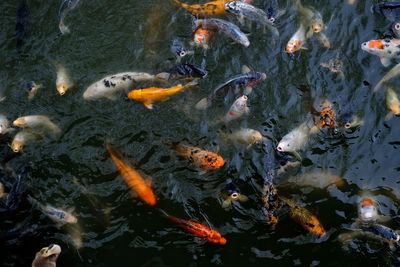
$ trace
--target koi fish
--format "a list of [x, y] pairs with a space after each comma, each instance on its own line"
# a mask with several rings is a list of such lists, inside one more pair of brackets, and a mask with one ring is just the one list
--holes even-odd
[[123, 161], [121, 159], [109, 144], [106, 146], [108, 153], [109, 153], [114, 164], [117, 168], [123, 178], [125, 182], [130, 188], [133, 191], [137, 194], [140, 199], [149, 205], [153, 207], [157, 203], [155, 195], [149, 184], [143, 178], [138, 172]]
[[258, 85], [262, 83], [267, 77], [265, 73], [253, 71], [246, 71], [242, 74], [236, 75], [226, 81], [215, 88], [211, 94], [206, 98], [201, 99], [195, 106], [196, 109], [203, 110], [209, 108], [219, 95], [225, 97], [228, 92], [232, 91], [236, 92], [239, 88], [244, 88], [243, 93], [247, 95], [251, 93], [253, 88]]
[[173, 144], [171, 147], [178, 152], [178, 154], [190, 162], [197, 167], [205, 171], [211, 170], [215, 170], [221, 168], [225, 163], [223, 158], [217, 153], [201, 149], [202, 148], [181, 144]]
[[306, 29], [304, 25], [302, 24], [301, 23], [299, 28], [290, 39], [287, 44], [285, 48], [285, 52], [288, 53], [293, 53], [300, 50], [305, 42], [306, 40]]
[[249, 107], [247, 105], [248, 97], [245, 95], [244, 95], [235, 100], [235, 101], [231, 106], [230, 108], [224, 117], [224, 122], [227, 123], [233, 120], [235, 120], [239, 118], [245, 114], [248, 114], [250, 111]]
[[223, 140], [230, 141], [237, 143], [248, 145], [248, 148], [253, 145], [262, 141], [263, 137], [259, 131], [252, 129], [247, 128], [243, 128], [241, 129], [236, 131], [232, 133], [221, 133], [221, 136]]
[[361, 48], [362, 50], [379, 57], [381, 62], [383, 66], [388, 67], [391, 63], [392, 59], [399, 59], [400, 57], [400, 39], [379, 39], [377, 40], [371, 40], [367, 42], [362, 43]]
[[354, 114], [350, 113], [346, 113], [338, 117], [338, 125], [347, 129], [358, 127], [358, 126], [363, 124], [363, 123], [362, 119], [358, 116]]
[[363, 231], [371, 233], [380, 237], [389, 242], [399, 242], [400, 240], [400, 235], [394, 230], [390, 228], [380, 224], [374, 223], [375, 224], [371, 224], [364, 226], [360, 227]]
[[33, 98], [37, 93], [40, 88], [42, 88], [42, 86], [41, 84], [37, 84], [33, 81], [30, 81], [23, 84], [23, 88], [28, 92], [28, 100], [32, 100]]
[[56, 70], [57, 74], [56, 83], [56, 87], [58, 92], [61, 96], [65, 94], [73, 85], [69, 76], [69, 74], [67, 70], [64, 66], [60, 64], [56, 64]]
[[194, 38], [193, 44], [194, 44], [204, 49], [208, 49], [210, 40], [212, 36], [212, 32], [210, 30], [206, 29], [205, 29], [201, 26], [199, 27], [197, 27], [194, 32], [194, 35], [193, 40]]
[[13, 125], [22, 128], [29, 128], [43, 134], [46, 132], [49, 132], [53, 134], [59, 134], [61, 131], [59, 127], [50, 120], [47, 116], [41, 115], [28, 115], [30, 116], [26, 116], [20, 117], [15, 120], [14, 119]]
[[68, 13], [76, 7], [79, 1], [80, 0], [63, 0], [60, 6], [58, 14], [59, 22], [59, 28], [61, 33], [64, 34], [68, 33], [70, 32], [69, 28], [65, 25], [64, 20], [67, 14]]
[[39, 252], [37, 252], [34, 259], [32, 263], [32, 267], [56, 267], [56, 262], [61, 252], [61, 248], [60, 246], [55, 244], [52, 244], [47, 247], [42, 248]]
[[297, 8], [300, 16], [301, 16], [307, 27], [310, 27], [311, 32], [310, 32], [306, 35], [310, 38], [313, 33], [319, 33], [323, 31], [325, 27], [324, 24], [322, 16], [319, 12], [312, 8], [305, 7], [302, 5], [300, 0], [295, 0], [295, 5]]
[[32, 141], [36, 140], [41, 139], [41, 136], [40, 135], [29, 130], [22, 130], [15, 135], [11, 144], [11, 148], [15, 154], [16, 153], [22, 152], [22, 150], [25, 144]]
[[240, 191], [232, 181], [230, 182], [229, 182], [221, 192], [222, 198], [223, 196], [222, 208], [227, 208], [231, 206], [233, 202], [237, 201], [241, 202], [245, 202], [248, 201], [248, 197], [240, 193]]
[[385, 118], [386, 120], [391, 119], [394, 115], [396, 116], [400, 115], [400, 101], [395, 91], [391, 87], [387, 89], [386, 96], [386, 103], [387, 107], [390, 111], [386, 116]]
[[0, 135], [1, 135], [5, 134], [14, 130], [14, 129], [9, 127], [10, 125], [9, 121], [5, 115], [4, 114], [0, 114]]
[[238, 43], [246, 47], [250, 46], [250, 42], [247, 36], [241, 31], [239, 27], [232, 23], [221, 19], [209, 18], [211, 19], [200, 19], [195, 21], [196, 28], [200, 27], [204, 29], [221, 32], [223, 33], [237, 43]]
[[190, 64], [180, 64], [178, 65], [177, 65], [167, 72], [163, 72], [156, 75], [157, 78], [162, 78], [163, 80], [167, 80], [181, 78], [204, 78], [209, 73], [205, 70], [198, 66]]
[[209, 16], [222, 15], [226, 14], [225, 3], [226, 3], [233, 0], [218, 0], [209, 2], [202, 4], [195, 4], [191, 5], [184, 3], [181, 2], [177, 0], [173, 0], [176, 4], [180, 6], [192, 14], [197, 17], [205, 17]]
[[242, 19], [243, 18], [259, 23], [262, 25], [266, 26], [272, 32], [275, 37], [279, 37], [279, 32], [277, 29], [273, 24], [268, 17], [268, 16], [263, 10], [253, 6], [253, 5], [240, 1], [233, 1], [225, 3], [225, 7], [227, 12], [234, 14], [238, 16]]
[[37, 206], [42, 213], [43, 213], [47, 216], [53, 221], [60, 227], [66, 224], [76, 224], [78, 221], [77, 217], [76, 217], [69, 211], [65, 211], [54, 207], [50, 205], [43, 205], [37, 201], [37, 200], [30, 196], [28, 196], [28, 201], [33, 205]]
[[301, 225], [306, 231], [311, 233], [319, 237], [325, 236], [326, 232], [317, 217], [312, 214], [306, 209], [305, 208], [298, 205], [298, 204], [291, 200], [281, 197], [280, 198], [284, 203], [288, 205], [290, 209], [289, 214], [292, 219], [297, 223]]
[[309, 186], [311, 187], [323, 189], [328, 187], [329, 186], [334, 185], [339, 188], [343, 186], [345, 183], [343, 179], [343, 178], [328, 171], [312, 171], [314, 172], [309, 172], [300, 174], [295, 176], [291, 176], [288, 178], [288, 182], [296, 185], [297, 186]]
[[325, 100], [321, 105], [321, 110], [317, 119], [315, 122], [315, 126], [319, 129], [325, 128], [329, 128], [331, 129], [336, 128], [336, 113], [333, 107], [333, 104], [329, 101]]
[[136, 82], [149, 81], [155, 80], [157, 78], [155, 76], [144, 72], [124, 72], [107, 76], [96, 82], [90, 85], [85, 91], [82, 97], [87, 100], [92, 100], [102, 98], [106, 98], [112, 100], [116, 100], [115, 94], [120, 91], [126, 91], [136, 83]]
[[376, 206], [376, 204], [374, 200], [370, 198], [363, 198], [359, 203], [358, 212], [358, 216], [361, 221], [365, 222], [376, 221], [378, 217], [378, 212]]
[[179, 84], [170, 88], [163, 88], [153, 87], [141, 89], [135, 89], [131, 90], [128, 94], [128, 98], [140, 102], [142, 102], [144, 106], [148, 109], [153, 109], [154, 102], [164, 101], [170, 98], [170, 96], [174, 95], [183, 90], [189, 87], [194, 86], [198, 84], [197, 79], [184, 85]]
[[385, 84], [390, 80], [399, 75], [400, 73], [400, 63], [396, 65], [393, 68], [387, 72], [377, 84], [374, 88], [374, 90], [372, 91], [376, 92]]
[[197, 222], [193, 220], [186, 220], [172, 216], [168, 214], [165, 211], [161, 210], [159, 211], [164, 214], [163, 215], [185, 231], [194, 235], [198, 237], [206, 239], [207, 241], [211, 243], [224, 245], [228, 242], [227, 241], [220, 233], [210, 227], [204, 225]]
[[277, 149], [278, 151], [283, 152], [287, 152], [291, 153], [297, 157], [300, 161], [301, 157], [298, 152], [299, 150], [303, 149], [307, 142], [311, 131], [311, 129], [307, 124], [307, 122], [304, 122], [296, 128], [294, 129], [284, 136], [282, 138], [278, 144]]
[[182, 41], [178, 39], [174, 39], [170, 47], [170, 50], [177, 58], [179, 60], [187, 55], [195, 54], [194, 53], [194, 51], [190, 51], [186, 49]]

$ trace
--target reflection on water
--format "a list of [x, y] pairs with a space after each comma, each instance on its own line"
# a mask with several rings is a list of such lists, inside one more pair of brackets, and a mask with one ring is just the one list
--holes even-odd
[[[310, 38], [303, 49], [291, 56], [284, 52], [284, 46], [299, 26], [297, 12], [290, 1], [279, 2], [279, 9], [286, 11], [275, 22], [280, 34], [279, 39], [273, 39], [270, 32], [255, 24], [240, 24], [241, 30], [248, 35], [251, 44], [248, 48], [233, 43], [222, 35], [215, 35], [208, 50], [189, 46], [192, 39], [192, 16], [169, 1], [83, 1], [65, 17], [65, 22], [71, 32], [61, 36], [58, 26], [59, 1], [7, 0], [2, 2], [0, 42], [0, 94], [6, 98], [1, 102], [0, 112], [12, 121], [21, 116], [36, 114], [46, 115], [63, 130], [57, 139], [46, 138], [28, 143], [21, 154], [13, 155], [9, 146], [16, 131], [0, 137], [3, 160], [8, 162], [0, 177], [8, 192], [14, 183], [14, 176], [29, 166], [29, 174], [23, 180], [24, 193], [20, 196], [19, 209], [11, 213], [1, 210], [0, 235], [3, 266], [28, 266], [40, 248], [56, 243], [63, 247], [58, 262], [59, 266], [110, 266], [132, 262], [139, 266], [245, 265], [267, 263], [278, 265], [335, 266], [392, 265], [398, 255], [387, 243], [363, 238], [344, 243], [337, 237], [350, 229], [357, 216], [357, 204], [362, 196], [372, 196], [379, 204], [379, 212], [389, 218], [385, 225], [394, 229], [399, 229], [398, 212], [400, 192], [398, 188], [399, 160], [396, 156], [400, 142], [398, 116], [386, 121], [385, 91], [372, 93], [373, 88], [390, 68], [384, 68], [378, 58], [360, 50], [360, 43], [390, 34], [391, 23], [370, 11], [373, 1], [359, 1], [352, 6], [346, 1], [302, 1], [320, 11], [327, 27], [324, 33], [330, 38], [331, 49], [323, 48], [315, 37]], [[248, 147], [221, 141], [221, 133], [233, 132], [241, 128], [256, 129], [276, 144], [283, 136], [309, 118], [324, 100], [330, 100], [338, 116], [350, 113], [357, 116], [363, 124], [336, 134], [323, 130], [311, 135], [305, 148], [300, 151], [302, 163], [287, 168], [276, 180], [280, 194], [295, 201], [318, 217], [327, 232], [321, 239], [313, 236], [283, 214], [274, 230], [266, 225], [261, 200], [262, 191], [263, 149], [260, 143]], [[124, 94], [118, 94], [116, 100], [102, 99], [87, 102], [82, 96], [86, 88], [103, 77], [119, 72], [138, 71], [154, 74], [171, 69], [176, 64], [176, 56], [169, 50], [174, 39], [180, 39], [194, 54], [187, 55], [180, 61], [204, 67], [209, 74], [198, 85], [155, 105], [153, 110], [147, 110], [139, 103], [128, 100]], [[105, 150], [105, 143], [112, 143], [126, 160], [152, 181], [159, 207], [180, 218], [190, 218], [217, 229], [228, 241], [225, 246], [215, 246], [182, 231], [166, 219], [155, 209], [144, 204], [129, 191]], [[226, 124], [216, 122], [226, 114], [237, 95], [222, 99], [205, 111], [195, 110], [195, 105], [221, 83], [242, 72], [243, 64], [253, 70], [267, 73], [267, 79], [255, 87], [248, 100], [250, 114]], [[216, 171], [202, 173], [171, 150], [167, 143], [183, 141], [222, 154], [226, 166]], [[43, 203], [67, 209], [73, 207], [80, 224], [76, 228], [59, 227], [32, 207], [26, 199], [27, 192]], [[250, 199], [245, 202], [234, 202], [231, 209], [222, 209], [221, 192], [229, 178], [240, 187], [240, 192]], [[57, 95], [55, 62], [61, 63], [69, 72], [74, 85], [63, 96]], [[42, 86], [30, 101], [23, 85], [31, 81]], [[179, 82], [139, 82], [137, 88], [156, 86], [171, 87]], [[270, 6], [269, 1], [255, 0], [253, 5], [266, 9]], [[335, 61], [341, 61], [341, 72], [336, 71]], [[393, 79], [392, 84], [395, 91], [399, 80]], [[231, 21], [240, 25], [232, 16]]]

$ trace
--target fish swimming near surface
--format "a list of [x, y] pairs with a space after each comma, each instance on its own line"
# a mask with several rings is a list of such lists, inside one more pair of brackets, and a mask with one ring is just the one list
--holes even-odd
[[188, 5], [190, 4], [183, 3], [177, 0], [173, 0], [176, 4], [180, 6], [189, 12], [193, 15], [197, 17], [204, 17], [222, 15], [226, 14], [225, 3], [229, 2], [233, 0], [220, 0], [212, 1], [202, 4], [196, 4]]
[[191, 64], [186, 63], [184, 64], [179, 64], [173, 67], [173, 68], [166, 72], [162, 72], [156, 75], [156, 77], [161, 78], [164, 80], [176, 79], [187, 78], [203, 78], [207, 76], [208, 72], [204, 69], [199, 66], [198, 66]]
[[305, 7], [301, 4], [301, 0], [294, 0], [294, 4], [296, 7], [301, 18], [300, 19], [305, 25], [306, 27], [310, 27], [310, 31], [307, 34], [308, 39], [314, 33], [320, 33], [324, 30], [325, 26], [323, 20], [322, 15], [317, 11], [313, 8]]
[[109, 75], [94, 83], [89, 86], [84, 92], [83, 97], [86, 100], [93, 100], [102, 98], [106, 98], [112, 100], [116, 99], [115, 93], [122, 91], [126, 91], [133, 86], [138, 82], [148, 81], [152, 81], [157, 78], [153, 75], [148, 73], [142, 72], [124, 72], [110, 75]]
[[248, 197], [242, 194], [235, 184], [231, 181], [232, 182], [227, 183], [225, 187], [221, 192], [221, 194], [224, 200], [223, 199], [222, 206], [223, 208], [227, 208], [231, 206], [233, 202], [237, 201], [241, 202], [245, 202], [248, 201]]
[[362, 226], [361, 229], [362, 230], [366, 232], [371, 233], [380, 237], [389, 242], [394, 242], [396, 243], [400, 241], [400, 235], [394, 230], [390, 228], [383, 225], [377, 223], [373, 223], [373, 224]]
[[153, 87], [141, 89], [135, 89], [131, 90], [128, 94], [128, 98], [142, 103], [148, 109], [153, 109], [153, 105], [155, 102], [159, 102], [167, 100], [172, 96], [180, 92], [189, 87], [194, 86], [198, 84], [198, 79], [193, 81], [185, 84], [184, 85], [180, 84], [169, 88], [165, 88]]
[[334, 109], [333, 105], [330, 101], [326, 100], [321, 103], [320, 107], [320, 111], [318, 115], [315, 120], [315, 126], [319, 129], [326, 128], [333, 129], [337, 127], [336, 118], [336, 113]]
[[378, 211], [376, 206], [376, 202], [372, 199], [368, 197], [365, 197], [359, 202], [358, 207], [358, 215], [359, 219], [363, 222], [376, 222], [378, 218]]
[[288, 42], [285, 48], [285, 52], [288, 53], [294, 53], [298, 51], [303, 48], [303, 46], [306, 40], [306, 29], [304, 25], [302, 24], [300, 24], [300, 26], [296, 32], [293, 35]]
[[210, 107], [215, 102], [217, 98], [222, 96], [225, 97], [229, 92], [238, 93], [237, 91], [241, 88], [244, 88], [243, 93], [247, 95], [251, 93], [253, 88], [258, 85], [262, 83], [268, 77], [265, 73], [253, 71], [246, 71], [246, 72], [232, 77], [223, 83], [217, 86], [207, 98], [203, 98], [196, 104], [195, 108], [200, 110], [204, 110]]
[[0, 114], [0, 135], [3, 135], [10, 132], [14, 130], [13, 128], [10, 128], [10, 124], [8, 119], [7, 118], [4, 114]]
[[61, 96], [63, 95], [74, 85], [70, 78], [69, 74], [67, 70], [63, 65], [59, 63], [55, 63], [56, 71], [57, 75], [56, 82], [56, 88], [58, 92]]
[[29, 81], [23, 84], [23, 88], [27, 91], [28, 95], [28, 99], [31, 100], [32, 100], [37, 93], [39, 89], [43, 87], [41, 84], [37, 84], [33, 81]]
[[220, 32], [224, 34], [235, 42], [244, 46], [247, 47], [251, 44], [247, 36], [241, 31], [239, 27], [232, 23], [228, 21], [220, 19], [212, 18], [208, 19], [199, 19], [195, 21], [196, 28], [200, 27], [204, 29]]
[[186, 49], [182, 41], [181, 40], [176, 38], [177, 39], [174, 39], [170, 47], [171, 52], [177, 57], [178, 61], [185, 56], [194, 54], [194, 51], [193, 51]]
[[359, 126], [363, 124], [363, 120], [358, 116], [357, 115], [350, 112], [348, 112], [338, 116], [338, 120], [337, 120], [339, 127], [343, 127], [347, 129], [354, 128]]
[[136, 193], [139, 198], [147, 204], [151, 206], [155, 206], [157, 202], [156, 197], [150, 185], [150, 182], [146, 182], [144, 178], [140, 174], [140, 173], [123, 161], [117, 154], [111, 146], [111, 145], [107, 144], [106, 148], [111, 157], [114, 164], [123, 178], [125, 182], [132, 191]]
[[380, 39], [376, 40], [372, 40], [365, 42], [361, 44], [361, 48], [362, 50], [379, 57], [382, 64], [382, 65], [386, 67], [390, 65], [392, 60], [395, 59], [399, 59], [400, 57], [400, 39]]
[[204, 171], [215, 170], [220, 168], [224, 166], [225, 162], [222, 156], [214, 152], [202, 149], [198, 147], [177, 143], [179, 144], [174, 144], [170, 145], [178, 154], [190, 162], [197, 167]]
[[204, 49], [208, 49], [209, 47], [210, 40], [213, 34], [211, 30], [205, 29], [201, 26], [200, 26], [196, 28], [193, 33], [193, 45], [195, 45], [199, 47]]
[[243, 144], [247, 145], [247, 148], [257, 143], [261, 142], [263, 138], [262, 134], [258, 131], [253, 129], [247, 128], [242, 128], [232, 133], [221, 133], [221, 136], [222, 140], [230, 141], [234, 143]]
[[278, 17], [282, 16], [285, 12], [281, 10], [278, 10], [278, 0], [271, 0], [267, 2], [266, 14], [268, 19], [270, 23], [274, 23]]
[[64, 21], [67, 14], [76, 7], [80, 0], [62, 0], [58, 13], [59, 25], [60, 32], [63, 34], [66, 34], [70, 32], [69, 28], [65, 25]]
[[[343, 178], [328, 171], [311, 171], [313, 172], [308, 172], [289, 177], [287, 181], [292, 184], [298, 187], [310, 186], [311, 187], [323, 189], [333, 185], [340, 188], [345, 184]], [[281, 185], [284, 183], [280, 183]]]
[[77, 217], [73, 215], [71, 211], [65, 211], [61, 209], [53, 207], [54, 206], [48, 205], [44, 205], [40, 203], [37, 200], [30, 196], [27, 196], [28, 200], [32, 205], [37, 206], [40, 211], [51, 219], [56, 225], [60, 227], [65, 225], [68, 224], [76, 224], [78, 221]]
[[278, 151], [283, 152], [287, 152], [291, 153], [297, 157], [295, 158], [301, 159], [301, 157], [298, 152], [298, 151], [303, 149], [307, 143], [308, 140], [311, 132], [311, 128], [307, 125], [309, 123], [305, 122], [304, 122], [284, 136], [282, 138], [278, 144], [277, 149]]
[[325, 229], [324, 228], [318, 218], [305, 208], [299, 205], [295, 202], [286, 198], [282, 197], [279, 198], [289, 207], [289, 215], [294, 221], [300, 225], [308, 232], [319, 237], [323, 237], [326, 233]]
[[227, 123], [233, 120], [235, 120], [250, 112], [250, 110], [247, 104], [248, 100], [248, 98], [246, 95], [242, 95], [242, 96], [235, 100], [235, 101], [231, 106], [226, 114], [223, 119], [224, 122]]
[[28, 128], [40, 134], [44, 134], [49, 133], [55, 135], [56, 135], [60, 134], [61, 130], [61, 129], [46, 116], [42, 115], [27, 115], [29, 116], [25, 116], [17, 118], [13, 123], [14, 126], [22, 128]]
[[183, 230], [196, 236], [207, 240], [207, 241], [211, 243], [224, 245], [228, 242], [227, 241], [219, 232], [211, 228], [193, 220], [186, 220], [172, 216], [168, 214], [164, 211], [160, 209], [160, 211], [165, 217], [173, 222], [178, 226], [183, 229]]
[[396, 65], [385, 74], [382, 78], [376, 85], [373, 90], [375, 92], [376, 92], [380, 89], [383, 88], [386, 83], [395, 77], [397, 77], [400, 73], [400, 63], [399, 63]]
[[27, 143], [32, 141], [41, 139], [42, 137], [41, 135], [30, 130], [24, 130], [20, 131], [15, 135], [11, 144], [11, 148], [15, 154], [16, 153], [22, 152], [23, 148]]
[[47, 247], [42, 248], [39, 252], [37, 252], [34, 259], [32, 263], [32, 267], [56, 267], [56, 262], [61, 252], [61, 247], [56, 244], [52, 244]]
[[400, 101], [397, 94], [396, 93], [393, 89], [394, 88], [389, 87], [386, 92], [386, 102], [387, 108], [391, 111], [386, 115], [385, 119], [387, 120], [390, 119], [394, 116], [399, 116], [400, 114]]
[[226, 11], [232, 14], [238, 15], [240, 19], [247, 19], [255, 22], [267, 27], [272, 33], [274, 37], [279, 37], [279, 32], [272, 22], [271, 21], [268, 16], [263, 10], [245, 2], [239, 1], [233, 1], [225, 3]]

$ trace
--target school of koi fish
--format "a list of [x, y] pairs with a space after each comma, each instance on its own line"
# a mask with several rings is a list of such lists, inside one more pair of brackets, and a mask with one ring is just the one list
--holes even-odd
[[[334, 226], [325, 224], [330, 218], [320, 218], [317, 211], [318, 201], [309, 205], [302, 204], [301, 200], [290, 197], [285, 188], [290, 187], [327, 189], [334, 188], [338, 189], [349, 183], [346, 179], [327, 170], [320, 172], [296, 173], [300, 167], [308, 164], [303, 154], [308, 148], [310, 138], [318, 135], [328, 139], [366, 126], [362, 117], [352, 112], [341, 112], [334, 101], [313, 95], [308, 86], [303, 86], [299, 89], [311, 107], [307, 118], [278, 139], [267, 132], [249, 128], [247, 123], [241, 123], [254, 113], [251, 103], [257, 101], [253, 93], [265, 84], [274, 82], [274, 78], [268, 73], [243, 65], [242, 72], [233, 75], [195, 101], [192, 106], [182, 105], [183, 112], [208, 117], [206, 129], [216, 128], [220, 144], [234, 147], [244, 153], [253, 149], [261, 150], [261, 168], [254, 166], [262, 180], [262, 189], [255, 195], [249, 196], [240, 191], [244, 181], [228, 178], [216, 197], [224, 210], [233, 210], [249, 202], [258, 202], [266, 232], [276, 231], [281, 221], [288, 218], [316, 242], [327, 242]], [[117, 103], [125, 98], [132, 105], [139, 104], [151, 117], [158, 112], [169, 112], [163, 109], [166, 101], [173, 102], [177, 96], [202, 88], [202, 81], [213, 75], [207, 70], [205, 61], [198, 65], [188, 61], [188, 57], [204, 54], [216, 46], [233, 47], [237, 49], [250, 49], [254, 36], [251, 32], [257, 30], [267, 36], [269, 42], [276, 44], [283, 37], [277, 24], [281, 20], [285, 20], [285, 10], [281, 9], [277, 0], [268, 0], [267, 8], [254, 0], [219, 0], [197, 3], [193, 1], [170, 0], [170, 5], [186, 19], [193, 35], [191, 41], [178, 38], [170, 41], [170, 51], [174, 56], [175, 66], [166, 71], [155, 73], [132, 71], [105, 74], [102, 78], [89, 84], [79, 97], [95, 105], [101, 101], [113, 101]], [[2, 203], [0, 213], [7, 222], [17, 225], [25, 220], [19, 210], [29, 210], [49, 219], [57, 229], [63, 229], [70, 237], [70, 243], [78, 253], [90, 241], [80, 223], [81, 218], [73, 209], [50, 205], [40, 199], [41, 194], [28, 189], [26, 185], [33, 172], [29, 166], [16, 173], [10, 167], [10, 162], [19, 155], [24, 154], [24, 148], [60, 139], [70, 129], [62, 129], [52, 117], [41, 114], [23, 114], [11, 121], [4, 111], [0, 116], [0, 135], [13, 137], [1, 163], [0, 196]], [[137, 162], [124, 155], [135, 155], [134, 151], [123, 149], [112, 136], [102, 141], [107, 160], [101, 164], [112, 164], [135, 200], [133, 206], [138, 203], [161, 218], [188, 234], [185, 238], [197, 237], [200, 244], [231, 245], [230, 232], [212, 226], [213, 217], [208, 217], [203, 221], [175, 216], [175, 208], [166, 206], [161, 188], [157, 188], [157, 181], [146, 175], [143, 166], [146, 159]], [[397, 120], [400, 115], [400, 101], [393, 82], [400, 74], [400, 63], [395, 62], [400, 58], [400, 36], [400, 1], [374, 3], [369, 6], [370, 12], [385, 18], [390, 22], [390, 32], [380, 39], [364, 40], [360, 45], [360, 49], [379, 58], [384, 68], [396, 63], [373, 87], [368, 94], [385, 94], [387, 114], [384, 121]], [[390, 264], [400, 267], [400, 233], [389, 227], [391, 218], [381, 215], [379, 201], [367, 193], [356, 199], [358, 216], [348, 229], [342, 229], [337, 238], [343, 245], [343, 251], [352, 250], [352, 242], [359, 239], [378, 240], [397, 256]], [[290, 0], [291, 7], [296, 13], [296, 30], [281, 49], [290, 59], [314, 49], [330, 49], [334, 46], [329, 35], [329, 21], [323, 17], [323, 10], [317, 10], [302, 0]], [[187, 162], [186, 170], [199, 179], [205, 179], [209, 173], [225, 172], [227, 163], [241, 165], [234, 159], [228, 158], [215, 149], [186, 140], [180, 141], [161, 138], [152, 142], [169, 149], [181, 162]], [[113, 208], [105, 208], [88, 190], [80, 178], [74, 177], [68, 182], [85, 196], [99, 219], [107, 229]], [[60, 97], [68, 98], [72, 90], [79, 90], [71, 77], [71, 71], [62, 62], [52, 61], [56, 73], [55, 88]], [[38, 249], [36, 255], [32, 255], [32, 266], [55, 266], [62, 250], [59, 244], [52, 244]], [[62, 37], [74, 33], [66, 23], [69, 13], [79, 8], [81, 0], [62, 0], [59, 11], [59, 30]], [[338, 56], [320, 64], [321, 69], [325, 69], [340, 80], [348, 78], [342, 58]], [[41, 231], [39, 222], [31, 222], [35, 227], [29, 229], [1, 232], [0, 238], [2, 242]], [[23, 84], [28, 100], [33, 102], [44, 86], [31, 80]], [[25, 21], [17, 21], [17, 52], [21, 53]], [[23, 17], [27, 2], [23, 0], [18, 13]], [[358, 1], [346, 0], [345, 4], [349, 6], [359, 5]], [[312, 98], [320, 99], [318, 106], [314, 108]], [[215, 112], [216, 108], [224, 109], [222, 116]], [[316, 41], [320, 45], [311, 47], [309, 43]], [[1, 95], [1, 101], [7, 101], [7, 95]], [[143, 216], [134, 219], [147, 221]], [[251, 29], [249, 33], [242, 29]], [[93, 161], [100, 159], [93, 156]]]

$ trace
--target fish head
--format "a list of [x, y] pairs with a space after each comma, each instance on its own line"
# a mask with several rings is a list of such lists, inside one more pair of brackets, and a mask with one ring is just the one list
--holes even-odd
[[378, 214], [375, 201], [373, 199], [366, 197], [361, 200], [359, 204], [359, 218], [364, 221], [369, 221], [374, 220], [377, 218]]
[[252, 135], [252, 139], [253, 143], [257, 143], [261, 142], [263, 138], [262, 134], [258, 131], [255, 131]]
[[11, 145], [11, 149], [12, 149], [14, 153], [18, 153], [22, 151], [23, 145], [23, 143], [21, 141], [17, 140], [13, 140], [12, 144]]
[[194, 35], [194, 42], [196, 45], [203, 46], [208, 45], [209, 41], [211, 35], [209, 30], [205, 29], [201, 28], [203, 27], [199, 27], [195, 30]]
[[325, 236], [326, 232], [319, 220], [318, 220], [316, 216], [312, 215], [310, 218], [303, 226], [307, 231], [319, 237]]
[[290, 141], [284, 138], [278, 143], [278, 144], [276, 149], [280, 152], [288, 152], [292, 151], [291, 146], [291, 145]]
[[380, 39], [376, 40], [372, 40], [362, 43], [361, 48], [362, 50], [374, 55], [381, 57], [383, 57], [385, 56], [387, 52], [385, 48], [389, 46], [390, 40], [385, 40]]
[[349, 129], [357, 126], [361, 124], [362, 124], [360, 118], [352, 113], [345, 113], [339, 117], [339, 125], [347, 129]]
[[217, 169], [223, 167], [225, 163], [223, 158], [219, 155], [211, 156], [213, 155], [208, 155], [207, 157], [206, 155], [207, 164], [213, 169]]
[[214, 230], [211, 230], [209, 234], [207, 239], [211, 242], [214, 243], [223, 245], [227, 243], [227, 240], [218, 232]]
[[23, 127], [26, 125], [26, 121], [25, 118], [21, 117], [13, 121], [13, 125], [19, 127]]
[[296, 39], [294, 40], [290, 40], [287, 44], [285, 48], [285, 52], [288, 53], [293, 53], [301, 49], [302, 45], [303, 45], [303, 41], [301, 40]]
[[397, 23], [393, 23], [392, 28], [392, 30], [396, 37], [399, 38], [400, 36], [400, 22], [395, 22]]
[[238, 1], [230, 1], [226, 3], [225, 4], [225, 10], [230, 13], [236, 14], [240, 14], [241, 13], [240, 8], [237, 2]]
[[58, 84], [57, 86], [57, 90], [58, 92], [61, 96], [65, 94], [67, 90], [68, 89], [66, 84], [60, 83], [62, 84]]
[[47, 247], [42, 248], [38, 253], [42, 259], [43, 258], [50, 259], [54, 261], [56, 260], [61, 252], [61, 248], [60, 246], [55, 244], [52, 244]]
[[321, 14], [318, 12], [317, 12], [313, 14], [311, 26], [313, 32], [315, 33], [319, 33], [324, 29], [324, 25]]
[[72, 224], [76, 224], [78, 220], [77, 217], [76, 217], [73, 215], [69, 213], [65, 213], [64, 219], [67, 223]]

